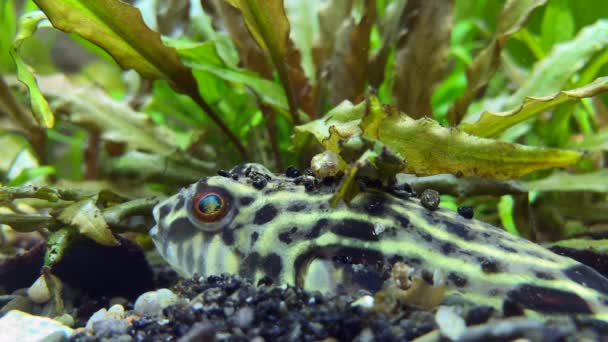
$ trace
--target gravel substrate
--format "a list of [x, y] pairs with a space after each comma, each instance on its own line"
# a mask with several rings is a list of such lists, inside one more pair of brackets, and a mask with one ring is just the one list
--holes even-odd
[[448, 298], [444, 302], [450, 310], [443, 310], [444, 314], [421, 310], [411, 306], [403, 305], [386, 313], [364, 304], [352, 305], [358, 297], [342, 296], [328, 298], [316, 293], [308, 293], [298, 288], [283, 286], [276, 287], [267, 280], [255, 285], [233, 276], [212, 276], [205, 279], [188, 279], [180, 282], [171, 290], [184, 302], [166, 307], [159, 316], [128, 315], [123, 319], [108, 319], [97, 322], [91, 330], [76, 332], [69, 341], [292, 341], [412, 341], [450, 341], [449, 336], [460, 329], [457, 340], [468, 341], [509, 341], [519, 338], [526, 338], [532, 341], [593, 341], [608, 340], [608, 328], [605, 323], [597, 321], [579, 321], [569, 317], [560, 317], [543, 322], [521, 316], [503, 317], [503, 313], [486, 306], [473, 306]]

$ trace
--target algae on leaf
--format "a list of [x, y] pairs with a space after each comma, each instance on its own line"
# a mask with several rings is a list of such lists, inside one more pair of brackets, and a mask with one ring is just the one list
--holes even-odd
[[431, 175], [445, 173], [450, 173], [460, 176], [477, 176], [498, 179], [511, 179], [519, 177], [536, 170], [573, 165], [581, 158], [582, 153], [575, 151], [534, 147], [481, 138], [471, 135], [456, 128], [446, 128], [430, 118], [413, 119], [392, 107], [381, 105], [377, 97], [371, 95], [368, 101], [355, 106], [342, 104], [322, 118], [295, 128], [296, 136], [296, 143], [311, 133], [324, 147], [340, 155], [341, 145], [336, 143], [336, 138], [330, 139], [330, 131], [336, 132], [344, 140], [358, 136], [379, 141], [393, 151], [407, 159], [407, 165], [400, 171], [420, 175]]

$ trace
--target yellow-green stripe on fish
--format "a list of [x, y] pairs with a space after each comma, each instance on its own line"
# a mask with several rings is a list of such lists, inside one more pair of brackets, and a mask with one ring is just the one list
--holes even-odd
[[315, 180], [312, 176], [275, 175], [259, 164], [245, 164], [219, 176], [204, 178], [157, 205], [153, 212], [157, 223], [150, 232], [161, 255], [183, 276], [231, 273], [256, 281], [266, 276], [278, 283], [300, 286], [306, 289], [337, 293], [364, 289], [376, 292], [388, 276], [392, 265], [399, 261], [417, 269], [443, 272], [449, 290], [475, 302], [493, 305], [509, 300], [528, 310], [544, 314], [588, 314], [604, 319], [608, 314], [608, 280], [593, 269], [569, 258], [558, 255], [538, 245], [480, 221], [465, 218], [454, 212], [443, 209], [431, 211], [423, 207], [417, 199], [402, 199], [386, 191], [371, 189], [361, 192], [347, 205], [343, 203], [331, 208], [329, 202], [337, 186], [335, 182]]

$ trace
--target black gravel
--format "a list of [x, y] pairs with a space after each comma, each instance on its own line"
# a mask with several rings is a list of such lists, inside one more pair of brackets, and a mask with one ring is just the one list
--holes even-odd
[[[158, 318], [142, 317], [131, 320], [128, 329], [121, 325], [101, 324], [91, 333], [80, 333], [71, 337], [70, 341], [181, 341], [270, 341], [353, 341], [409, 341], [426, 334], [435, 334], [434, 341], [451, 341], [438, 335], [435, 313], [406, 305], [398, 305], [391, 310], [374, 310], [351, 305], [356, 298], [349, 296], [328, 297], [289, 286], [275, 286], [267, 281], [261, 281], [256, 285], [234, 276], [212, 276], [205, 279], [184, 279], [172, 288], [173, 292], [190, 300], [188, 304], [169, 306], [163, 310], [164, 317]], [[466, 341], [508, 341], [514, 338], [527, 338], [531, 341], [576, 341], [584, 338], [593, 341], [608, 335], [608, 327], [603, 322], [577, 320], [565, 316], [556, 321], [538, 322], [529, 320], [523, 316], [504, 318], [500, 311], [487, 306], [462, 305], [462, 316], [472, 331], [463, 337]], [[495, 328], [499, 322], [510, 323], [513, 319], [512, 330]], [[459, 305], [456, 300], [449, 305]]]

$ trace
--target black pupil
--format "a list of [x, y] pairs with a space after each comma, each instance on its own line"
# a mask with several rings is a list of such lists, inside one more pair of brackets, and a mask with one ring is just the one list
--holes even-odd
[[219, 196], [214, 194], [210, 194], [203, 197], [199, 200], [198, 204], [198, 208], [201, 213], [208, 214], [213, 214], [220, 210], [222, 206], [222, 202]]

